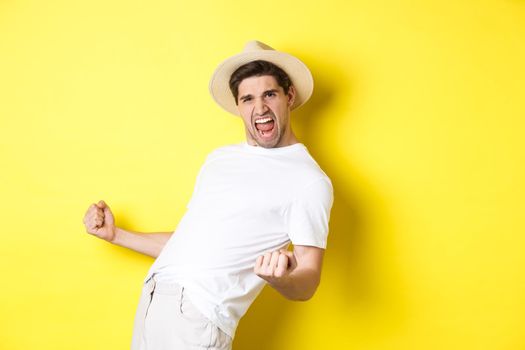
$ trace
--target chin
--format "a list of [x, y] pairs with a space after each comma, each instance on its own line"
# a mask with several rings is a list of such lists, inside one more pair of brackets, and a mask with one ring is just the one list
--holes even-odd
[[273, 148], [280, 147], [280, 144], [282, 140], [281, 134], [280, 136], [278, 132], [273, 138], [269, 139], [263, 139], [257, 136], [259, 136], [260, 135], [256, 135], [253, 139], [258, 146], [265, 148]]
[[258, 146], [265, 148], [274, 148], [279, 146], [280, 140], [279, 138], [268, 140], [262, 140], [258, 138], [255, 138], [255, 141]]

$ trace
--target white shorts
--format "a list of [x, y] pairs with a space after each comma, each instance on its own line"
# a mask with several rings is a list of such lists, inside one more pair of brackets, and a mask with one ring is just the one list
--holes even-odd
[[135, 318], [131, 350], [200, 350], [204, 349], [221, 350], [231, 350], [232, 340], [229, 336], [198, 311], [185, 295], [184, 287], [174, 284], [157, 283], [154, 276], [144, 284]]

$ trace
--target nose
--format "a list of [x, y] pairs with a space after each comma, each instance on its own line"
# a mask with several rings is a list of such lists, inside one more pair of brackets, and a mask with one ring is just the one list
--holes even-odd
[[255, 115], [263, 115], [267, 113], [268, 111], [268, 107], [263, 99], [264, 98], [256, 98], [255, 100], [254, 107], [254, 111], [253, 111]]

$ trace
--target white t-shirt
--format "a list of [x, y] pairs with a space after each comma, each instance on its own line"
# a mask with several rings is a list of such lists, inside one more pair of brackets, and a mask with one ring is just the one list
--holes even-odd
[[295, 245], [326, 247], [330, 212], [333, 201], [333, 191], [331, 181], [310, 155], [304, 145], [300, 143], [278, 148], [265, 148], [242, 143], [218, 148], [209, 154], [197, 177], [193, 194], [185, 214], [146, 277], [146, 281], [154, 274], [159, 281], [174, 282], [184, 286], [188, 297], [202, 313], [233, 338], [239, 320], [265, 285], [265, 281], [253, 273], [256, 257], [267, 252], [287, 247], [290, 241]]

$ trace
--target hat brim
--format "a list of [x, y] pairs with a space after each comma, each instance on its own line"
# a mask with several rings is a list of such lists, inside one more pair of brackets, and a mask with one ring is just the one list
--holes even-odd
[[289, 76], [296, 91], [296, 95], [294, 103], [291, 107], [292, 110], [301, 106], [311, 97], [313, 90], [313, 78], [311, 72], [303, 62], [293, 56], [283, 52], [272, 50], [258, 50], [260, 51], [245, 52], [235, 55], [223, 61], [216, 69], [210, 80], [209, 89], [211, 95], [217, 104], [218, 104], [225, 110], [235, 115], [240, 115], [232, 93], [229, 86], [229, 81], [232, 74], [236, 69], [245, 64], [257, 60], [264, 60], [273, 63], [285, 71]]

